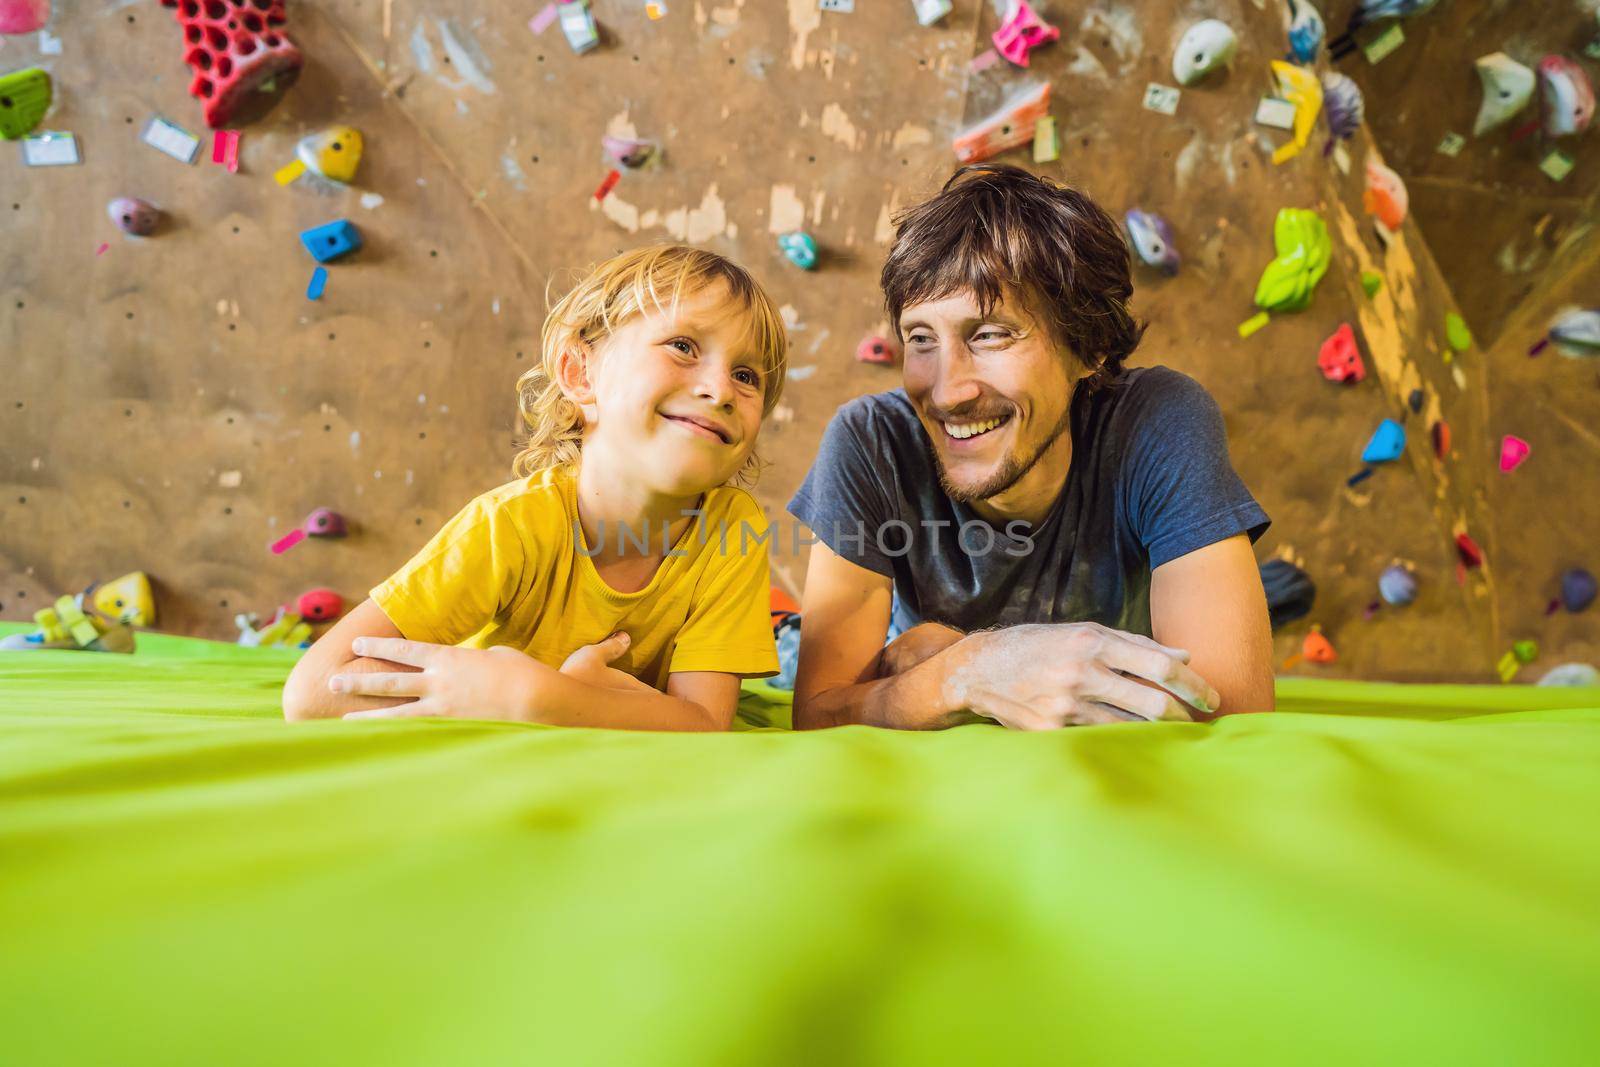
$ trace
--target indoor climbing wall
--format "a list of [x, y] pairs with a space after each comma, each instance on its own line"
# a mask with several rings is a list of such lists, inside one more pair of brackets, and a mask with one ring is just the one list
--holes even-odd
[[[1482, 162], [1472, 182], [1544, 181], [1532, 143], [1433, 159], [1438, 123], [1472, 126], [1476, 50], [1579, 49], [1582, 11], [1515, 18], [1524, 5], [1492, 5], [1500, 22], [1478, 24], [1452, 5], [1405, 23], [1408, 40], [1380, 62], [1318, 53], [1314, 70], [1349, 72], [1365, 88], [1368, 123], [1330, 150], [1326, 116], [1297, 156], [1274, 163], [1293, 131], [1256, 120], [1263, 96], [1282, 96], [1268, 62], [1285, 58], [1289, 12], [1277, 1], [1049, 0], [1034, 7], [1060, 38], [1032, 49], [1026, 69], [992, 49], [1005, 4], [960, 0], [934, 25], [919, 25], [911, 0], [849, 4], [594, 0], [597, 45], [580, 53], [566, 34], [583, 26], [542, 3], [460, 9], [412, 0], [289, 1], [281, 31], [304, 59], [292, 83], [256, 93], [217, 152], [190, 87], [199, 67], [176, 11], [151, 0], [93, 6], [59, 2], [42, 31], [0, 39], [0, 73], [38, 65], [52, 76], [55, 100], [42, 128], [74, 133], [82, 163], [47, 168], [6, 161], [7, 241], [0, 247], [6, 448], [0, 455], [0, 618], [25, 618], [57, 594], [137, 568], [153, 576], [162, 629], [230, 638], [238, 611], [263, 614], [318, 584], [359, 599], [468, 498], [508, 477], [515, 436], [513, 381], [535, 359], [545, 302], [585, 264], [636, 244], [681, 239], [725, 252], [754, 269], [783, 307], [794, 345], [786, 397], [762, 434], [768, 468], [757, 494], [775, 517], [804, 473], [826, 420], [844, 399], [898, 385], [897, 369], [854, 360], [862, 336], [886, 332], [876, 281], [895, 211], [934, 191], [956, 164], [951, 138], [1031, 87], [1049, 84], [1060, 155], [1035, 163], [1028, 145], [999, 156], [1083, 186], [1117, 217], [1136, 207], [1169, 220], [1182, 264], [1175, 275], [1137, 265], [1137, 309], [1152, 325], [1136, 362], [1169, 364], [1201, 379], [1223, 406], [1236, 463], [1275, 521], [1257, 554], [1302, 566], [1319, 587], [1312, 612], [1278, 631], [1278, 659], [1292, 671], [1367, 677], [1488, 679], [1513, 639], [1539, 639], [1542, 663], [1595, 656], [1592, 617], [1543, 614], [1560, 567], [1585, 565], [1581, 506], [1565, 521], [1549, 513], [1569, 477], [1545, 456], [1595, 460], [1595, 432], [1574, 406], [1595, 385], [1593, 363], [1525, 354], [1559, 306], [1594, 303], [1594, 250], [1581, 239], [1597, 163], [1573, 141], [1575, 168], [1545, 211], [1517, 202], [1526, 230], [1495, 230], [1487, 250], [1448, 235], [1462, 180], [1441, 168]], [[1329, 230], [1332, 263], [1307, 307], [1245, 330], [1281, 208], [1314, 210]], [[1171, 60], [1184, 32], [1204, 17], [1226, 21], [1238, 38], [1232, 64], [1179, 88]], [[349, 184], [292, 172], [299, 140], [343, 124], [361, 132], [361, 159]], [[1412, 218], [1381, 232], [1362, 203], [1367, 162], [1383, 157], [1411, 183]], [[322, 266], [318, 299], [302, 231], [339, 220], [354, 223], [361, 249]], [[1318, 372], [1318, 349], [1347, 322], [1363, 357], [1365, 381], [1336, 384]], [[153, 235], [124, 236], [105, 212], [115, 197], [141, 197], [163, 212]], [[1514, 300], [1496, 282], [1506, 240], [1546, 249]], [[322, 506], [342, 514], [349, 535], [269, 550]], [[1381, 602], [1377, 577], [1398, 562], [1416, 573], [1418, 596], [1406, 607]], [[657, 141], [657, 158], [635, 170], [606, 156], [602, 137]], [[191, 163], [156, 148], [159, 117], [203, 138]], [[1362, 452], [1385, 419], [1406, 429], [1399, 458], [1364, 463]], [[788, 263], [776, 235], [806, 230], [821, 250], [814, 272]], [[1495, 467], [1502, 433], [1522, 433], [1536, 451], [1509, 475]], [[797, 592], [805, 564], [784, 538], [774, 557], [775, 582]], [[1462, 83], [1450, 110], [1427, 106], [1429, 69]], [[1300, 660], [1313, 624], [1339, 652], [1333, 664]], [[1483, 564], [1467, 566], [1458, 536], [1482, 548]], [[1564, 408], [1565, 420], [1540, 420], [1542, 398]], [[1478, 335], [1466, 342], [1446, 322], [1455, 313]], [[1335, 38], [1348, 12], [1333, 4], [1326, 21]], [[1500, 375], [1521, 392], [1502, 404]]]

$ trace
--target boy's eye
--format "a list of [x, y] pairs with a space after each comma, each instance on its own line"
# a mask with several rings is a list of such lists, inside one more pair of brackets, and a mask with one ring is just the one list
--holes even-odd
[[692, 355], [694, 351], [694, 347], [692, 342], [683, 338], [676, 338], [668, 342], [669, 346], [673, 347], [683, 354], [688, 355]]
[[759, 374], [750, 368], [739, 368], [735, 373], [735, 378], [742, 383], [753, 387], [759, 386], [761, 379]]

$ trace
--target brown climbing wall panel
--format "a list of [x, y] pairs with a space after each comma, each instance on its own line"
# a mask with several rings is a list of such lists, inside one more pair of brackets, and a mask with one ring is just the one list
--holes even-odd
[[[1034, 52], [1030, 72], [967, 70], [997, 22], [987, 3], [962, 0], [938, 27], [918, 27], [907, 0], [858, 5], [854, 15], [820, 12], [812, 0], [672, 3], [667, 18], [649, 22], [638, 3], [596, 0], [604, 45], [574, 56], [556, 26], [533, 34], [527, 4], [464, 9], [409, 0], [336, 0], [287, 10], [307, 63], [299, 84], [243, 136], [240, 174], [204, 163], [187, 168], [137, 142], [137, 130], [155, 112], [195, 129], [200, 113], [174, 68], [170, 21], [131, 7], [77, 15], [55, 28], [66, 48], [46, 61], [64, 92], [48, 125], [76, 132], [86, 147], [84, 167], [16, 171], [3, 204], [9, 240], [0, 246], [0, 347], [7, 355], [0, 481], [0, 616], [23, 619], [48, 596], [139, 566], [154, 577], [165, 629], [228, 637], [236, 610], [265, 611], [316, 584], [359, 598], [471, 496], [506, 478], [513, 451], [513, 380], [535, 357], [546, 291], [569, 283], [572, 269], [641, 242], [688, 239], [749, 264], [785, 309], [794, 345], [788, 394], [761, 439], [770, 466], [757, 493], [776, 516], [805, 471], [826, 419], [848, 397], [898, 385], [897, 370], [852, 359], [863, 335], [886, 332], [876, 283], [894, 211], [935, 190], [954, 165], [948, 140], [1026, 79], [1050, 79], [1064, 154], [1041, 171], [1083, 185], [1117, 216], [1136, 205], [1172, 220], [1185, 267], [1174, 279], [1139, 268], [1137, 309], [1153, 323], [1136, 362], [1169, 364], [1200, 378], [1223, 405], [1236, 464], [1276, 521], [1259, 554], [1290, 556], [1314, 573], [1321, 589], [1317, 613], [1278, 637], [1280, 659], [1319, 621], [1342, 651], [1327, 673], [1396, 678], [1487, 678], [1495, 653], [1496, 563], [1456, 584], [1451, 534], [1490, 527], [1488, 406], [1482, 353], [1444, 363], [1442, 325], [1451, 297], [1414, 224], [1384, 245], [1360, 210], [1360, 167], [1372, 143], [1358, 136], [1348, 176], [1313, 150], [1278, 168], [1269, 159], [1276, 133], [1250, 122], [1284, 38], [1280, 15], [1239, 0], [1206, 5], [1241, 31], [1234, 70], [1188, 90], [1171, 118], [1140, 106], [1146, 82], [1170, 83], [1170, 52], [1188, 23], [1152, 0], [1038, 4], [1062, 39]], [[1238, 339], [1280, 206], [1316, 208], [1335, 237], [1334, 265], [1310, 309]], [[356, 187], [271, 181], [302, 135], [344, 121], [362, 130], [367, 147]], [[326, 296], [309, 303], [299, 230], [345, 216], [361, 227], [366, 247], [330, 269]], [[591, 195], [610, 166], [599, 145], [602, 134], [658, 138], [666, 148], [661, 166], [628, 173], [603, 202]], [[1357, 329], [1369, 379], [1348, 389], [1322, 380], [1315, 365], [1319, 343], [1347, 320]], [[144, 242], [121, 238], [104, 218], [104, 203], [119, 195], [142, 196], [169, 213], [169, 230]], [[1380, 571], [1396, 556], [1414, 563], [1424, 582], [1417, 604], [1362, 619]], [[1386, 416], [1407, 421], [1409, 454], [1351, 489], [1366, 436]], [[265, 547], [319, 505], [345, 513], [351, 536], [272, 556]], [[822, 246], [820, 270], [800, 273], [774, 247], [775, 234], [803, 226]], [[1443, 415], [1453, 427], [1457, 455], [1437, 461], [1426, 445], [1428, 419]], [[777, 581], [795, 590], [805, 564], [784, 545], [774, 558]], [[1385, 274], [1385, 291], [1369, 302], [1358, 286], [1362, 268]], [[1428, 401], [1412, 416], [1404, 400], [1420, 388]]]

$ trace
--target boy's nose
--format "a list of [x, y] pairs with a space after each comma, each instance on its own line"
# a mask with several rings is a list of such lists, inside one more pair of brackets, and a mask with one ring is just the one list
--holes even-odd
[[695, 395], [710, 402], [715, 406], [731, 409], [733, 402], [733, 388], [724, 376], [718, 373], [700, 375], [695, 386]]

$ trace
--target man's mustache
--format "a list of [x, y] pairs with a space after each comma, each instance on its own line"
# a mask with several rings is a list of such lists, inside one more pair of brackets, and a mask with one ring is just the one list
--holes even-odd
[[976, 403], [971, 405], [965, 405], [952, 409], [944, 409], [930, 406], [925, 409], [927, 416], [934, 421], [961, 423], [979, 422], [994, 418], [1005, 418], [1012, 414], [1014, 409], [1009, 406], [997, 407], [992, 404]]

